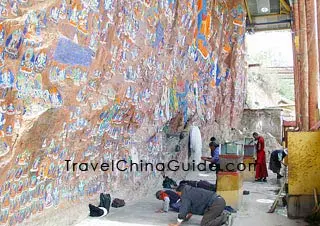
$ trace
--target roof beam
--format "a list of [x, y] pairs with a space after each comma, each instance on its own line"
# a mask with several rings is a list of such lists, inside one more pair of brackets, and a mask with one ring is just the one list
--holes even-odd
[[280, 12], [280, 13], [284, 12], [281, 10], [281, 8], [284, 8], [285, 9], [285, 13], [290, 13], [291, 9], [290, 7], [285, 0], [280, 0]]
[[270, 14], [262, 15], [252, 15], [253, 18], [270, 18], [274, 17], [281, 16], [283, 17], [284, 15], [283, 14], [275, 13], [268, 13]]

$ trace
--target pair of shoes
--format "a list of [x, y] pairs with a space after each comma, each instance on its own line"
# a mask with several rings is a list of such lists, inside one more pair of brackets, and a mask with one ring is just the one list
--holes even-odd
[[255, 182], [262, 182], [262, 179], [255, 179]]

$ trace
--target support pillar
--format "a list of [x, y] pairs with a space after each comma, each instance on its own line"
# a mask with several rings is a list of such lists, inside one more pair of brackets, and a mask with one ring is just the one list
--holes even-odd
[[318, 60], [319, 64], [319, 73], [320, 71], [320, 1], [316, 1], [317, 7], [317, 23], [318, 27], [317, 25], [318, 37], [318, 56], [319, 62]]
[[300, 94], [301, 90], [300, 85], [300, 62], [298, 58], [299, 54], [300, 54], [299, 47], [300, 47], [299, 42], [299, 28], [300, 30], [299, 21], [299, 11], [298, 2], [294, 0], [293, 7], [293, 24], [292, 28], [293, 32], [292, 35], [293, 49], [294, 75], [294, 79], [295, 105], [296, 121], [296, 125], [300, 130], [301, 128], [301, 111]]
[[302, 118], [301, 119], [301, 128], [304, 132], [309, 130], [309, 112], [308, 103], [309, 99], [308, 80], [308, 53], [307, 48], [308, 50], [307, 41], [307, 34], [306, 15], [306, 11], [305, 0], [300, 0], [298, 1], [299, 11], [299, 23], [300, 21], [299, 43], [300, 53], [299, 57], [300, 61], [300, 91], [301, 91], [300, 95], [301, 113]]
[[316, 2], [315, 0], [306, 0], [306, 4], [307, 32], [308, 54], [308, 74], [309, 80], [308, 78], [309, 98], [309, 128], [313, 127], [318, 121], [318, 95], [319, 73], [319, 61], [318, 52], [319, 54], [318, 46], [317, 23], [316, 13], [317, 9]]

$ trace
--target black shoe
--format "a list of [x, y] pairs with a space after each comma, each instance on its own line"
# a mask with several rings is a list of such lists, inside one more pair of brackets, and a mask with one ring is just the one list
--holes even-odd
[[103, 193], [100, 193], [100, 200], [99, 207], [103, 207], [104, 206], [104, 202]]
[[266, 182], [267, 182], [267, 179], [265, 178], [261, 181]]
[[99, 217], [103, 215], [104, 213], [105, 212], [101, 209], [91, 204], [89, 204], [90, 215], [88, 216], [95, 217]]
[[277, 179], [281, 179], [283, 176], [279, 174], [277, 175]]
[[101, 193], [100, 196], [100, 202], [99, 207], [104, 207], [106, 210], [107, 208], [108, 214], [109, 212], [111, 200], [111, 198], [110, 194], [105, 194]]
[[255, 182], [262, 182], [262, 179], [255, 179]]
[[230, 222], [231, 215], [228, 211], [224, 210], [221, 215], [221, 221], [220, 225], [232, 225], [228, 222]]

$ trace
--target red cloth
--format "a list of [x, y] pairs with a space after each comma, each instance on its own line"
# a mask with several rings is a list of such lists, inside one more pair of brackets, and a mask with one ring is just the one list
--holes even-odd
[[264, 138], [260, 136], [261, 137], [258, 137], [257, 149], [257, 153], [256, 170], [256, 174], [255, 178], [258, 179], [260, 179], [268, 177], [267, 167], [266, 162], [266, 158], [264, 148], [265, 147], [264, 142]]
[[166, 198], [164, 197], [169, 197], [168, 194], [167, 194], [163, 191], [161, 191], [160, 196], [160, 200], [164, 200]]

